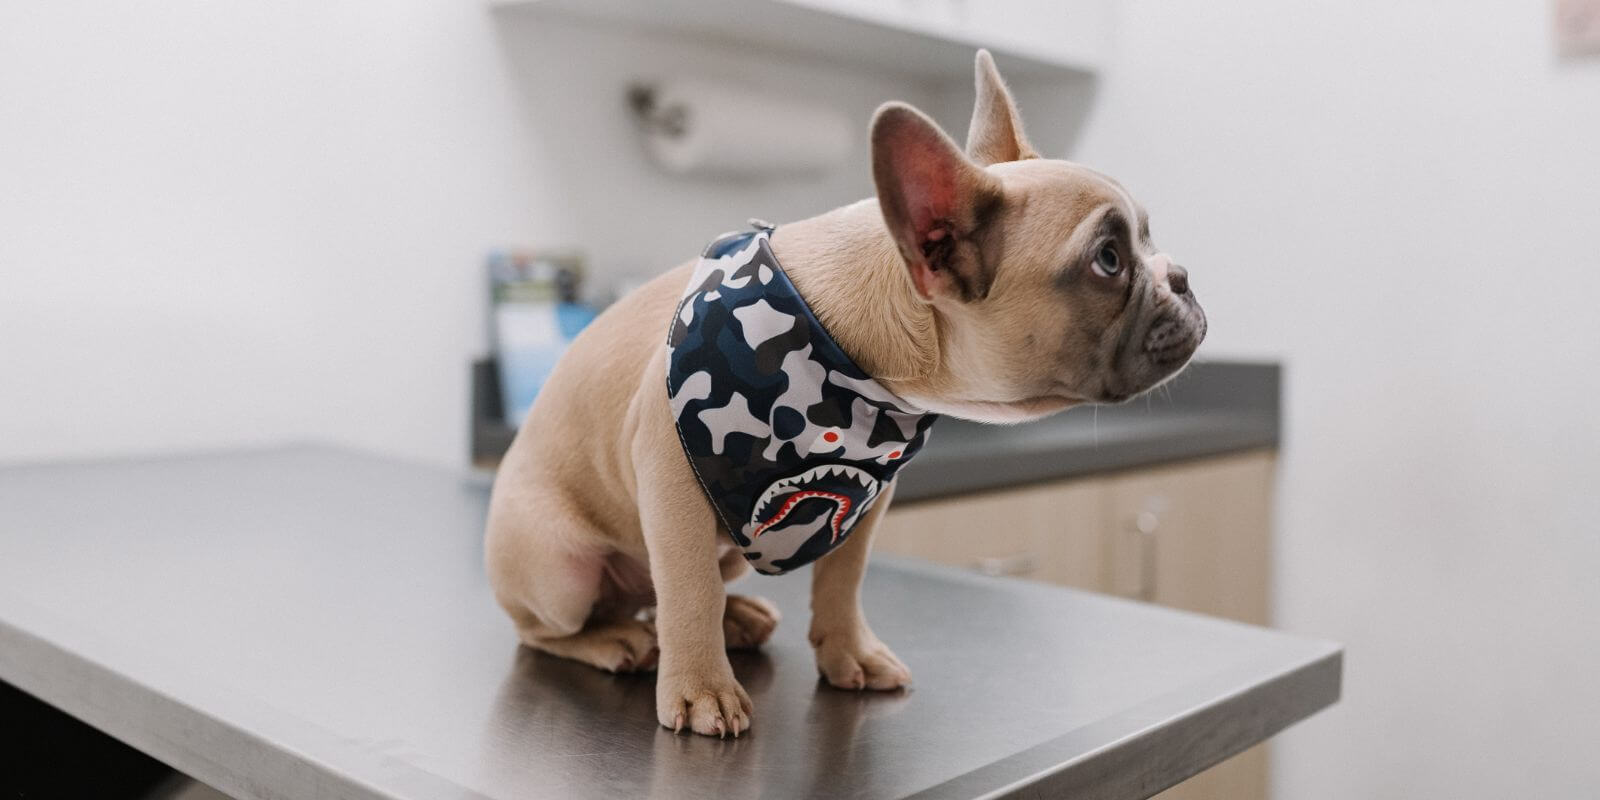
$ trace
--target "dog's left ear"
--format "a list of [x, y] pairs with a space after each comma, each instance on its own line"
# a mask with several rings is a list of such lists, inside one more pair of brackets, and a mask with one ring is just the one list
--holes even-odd
[[1016, 108], [1014, 100], [1001, 77], [988, 50], [979, 49], [975, 63], [976, 102], [967, 137], [966, 154], [980, 166], [1040, 157], [1025, 136], [1020, 115]]
[[969, 160], [949, 137], [928, 117], [905, 103], [886, 103], [873, 118], [871, 134], [873, 171], [882, 214], [908, 269], [919, 297], [928, 302], [942, 296], [970, 302], [987, 296], [994, 271], [993, 259], [983, 246], [990, 222], [1004, 201], [1000, 180]]

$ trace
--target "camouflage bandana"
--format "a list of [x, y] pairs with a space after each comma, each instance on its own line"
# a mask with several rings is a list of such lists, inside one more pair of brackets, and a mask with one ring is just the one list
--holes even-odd
[[690, 464], [725, 528], [759, 572], [778, 575], [817, 560], [845, 540], [902, 466], [923, 446], [936, 416], [898, 398], [857, 367], [827, 333], [778, 264], [768, 242], [772, 227], [752, 221], [757, 230], [724, 235], [705, 248], [680, 302], [668, 336], [667, 389], [679, 436]]

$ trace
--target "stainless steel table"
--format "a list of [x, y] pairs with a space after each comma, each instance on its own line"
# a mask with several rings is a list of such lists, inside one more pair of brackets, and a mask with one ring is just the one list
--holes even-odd
[[742, 588], [772, 597], [787, 617], [765, 651], [735, 656], [734, 665], [758, 709], [753, 732], [735, 741], [672, 735], [654, 722], [652, 676], [613, 676], [520, 649], [482, 578], [480, 536], [487, 491], [480, 478], [328, 448], [296, 447], [268, 451], [0, 469], [0, 678], [230, 794], [245, 798], [948, 797], [1027, 795], [1116, 798], [1147, 797], [1337, 700], [1342, 652], [1333, 644], [1078, 592], [900, 563], [877, 564], [867, 578], [866, 600], [878, 631], [914, 669], [916, 687], [896, 694], [848, 693], [819, 685], [805, 637], [807, 576], [748, 578]]

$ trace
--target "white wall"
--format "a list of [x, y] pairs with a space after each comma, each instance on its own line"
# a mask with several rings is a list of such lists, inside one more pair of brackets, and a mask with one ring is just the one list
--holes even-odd
[[1600, 561], [1600, 416], [1593, 411], [1600, 377], [1600, 61], [1561, 65], [1551, 55], [1549, 3], [1520, 0], [1463, 3], [1141, 0], [1124, 5], [1115, 64], [1101, 87], [1077, 155], [1119, 177], [1150, 207], [1156, 239], [1186, 264], [1212, 324], [1204, 354], [1284, 358], [1288, 366], [1287, 444], [1282, 462], [1276, 617], [1283, 626], [1348, 643], [1345, 697], [1340, 706], [1281, 736], [1276, 784], [1283, 799], [1593, 797], [1600, 792], [1600, 679], [1600, 583], [1594, 576]]
[[838, 173], [808, 181], [733, 186], [667, 178], [645, 163], [623, 98], [631, 79], [684, 74], [728, 76], [831, 103], [862, 122], [885, 97], [921, 98], [919, 86], [818, 65], [786, 64], [754, 53], [532, 21], [470, 0], [253, 2], [0, 3], [0, 462], [200, 448], [300, 439], [333, 440], [439, 463], [466, 461], [467, 362], [485, 348], [481, 259], [489, 247], [507, 244], [585, 247], [601, 284], [624, 274], [651, 274], [693, 256], [709, 237], [754, 217], [799, 218], [871, 193], [864, 145]]
[[513, 94], [487, 38], [487, 22], [460, 5], [359, 3], [0, 4], [0, 336], [0, 460], [210, 447], [293, 438], [336, 438], [423, 457], [461, 450], [463, 401], [457, 393], [465, 353], [481, 328], [470, 315], [481, 293], [473, 279], [484, 245], [529, 231], [531, 164]]

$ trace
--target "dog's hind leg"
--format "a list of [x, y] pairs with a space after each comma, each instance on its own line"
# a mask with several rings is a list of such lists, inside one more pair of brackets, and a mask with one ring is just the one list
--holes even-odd
[[771, 637], [781, 617], [780, 611], [769, 601], [759, 596], [728, 594], [723, 619], [724, 642], [728, 649], [747, 649], [759, 647]]
[[553, 637], [540, 635], [538, 625], [526, 627], [518, 624], [519, 635], [529, 647], [561, 657], [578, 661], [615, 673], [654, 670], [659, 657], [654, 623], [642, 620], [629, 618], [608, 622], [594, 621], [575, 634]]
[[596, 536], [562, 536], [558, 533], [587, 526], [583, 520], [555, 512], [563, 506], [557, 500], [521, 506], [542, 509], [537, 520], [529, 519], [512, 508], [495, 508], [491, 513], [486, 541], [486, 562], [497, 600], [511, 617], [522, 642], [530, 647], [616, 673], [655, 668], [658, 654], [654, 624], [634, 617], [640, 604], [617, 600], [616, 591], [608, 591], [607, 552], [596, 547], [584, 547], [573, 542], [597, 541]]
[[[750, 595], [728, 594], [724, 610], [722, 625], [727, 649], [748, 649], [758, 647], [769, 640], [782, 616], [777, 608], [769, 601], [761, 597]], [[743, 557], [743, 551], [735, 547], [728, 547], [719, 557], [718, 564], [722, 580], [726, 584], [738, 579], [751, 571], [750, 563]]]

